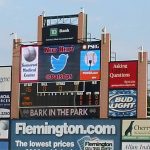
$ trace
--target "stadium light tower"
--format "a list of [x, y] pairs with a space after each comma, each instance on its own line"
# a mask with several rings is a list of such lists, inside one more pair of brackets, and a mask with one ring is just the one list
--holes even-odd
[[14, 35], [14, 39], [17, 39], [17, 33], [13, 32], [9, 35], [11, 36]]

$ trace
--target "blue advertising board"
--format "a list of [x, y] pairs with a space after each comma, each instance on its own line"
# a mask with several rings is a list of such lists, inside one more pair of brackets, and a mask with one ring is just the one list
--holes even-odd
[[137, 105], [137, 91], [135, 90], [109, 90], [109, 116], [112, 117], [136, 117]]
[[120, 120], [95, 119], [89, 120], [91, 119], [73, 120], [58, 120], [54, 119], [56, 120], [12, 120], [11, 127], [11, 150], [84, 150], [99, 149], [103, 149], [120, 150], [121, 146], [120, 141], [120, 124], [121, 124]]

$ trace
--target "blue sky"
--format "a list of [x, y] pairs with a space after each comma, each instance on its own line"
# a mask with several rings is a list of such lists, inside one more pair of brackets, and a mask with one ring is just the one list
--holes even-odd
[[[145, 51], [150, 52], [150, 21], [149, 17], [150, 11], [150, 0], [0, 0], [0, 16], [1, 20], [0, 27], [0, 66], [12, 64], [12, 44], [13, 36], [10, 36], [10, 33], [15, 32], [17, 33], [18, 38], [21, 38], [23, 42], [30, 41], [37, 41], [37, 17], [41, 14], [43, 10], [46, 12], [46, 16], [67, 15], [76, 14], [80, 12], [82, 6], [88, 15], [88, 33], [91, 33], [92, 37], [100, 39], [101, 33], [101, 29], [106, 25], [107, 31], [111, 34], [112, 46], [112, 51], [115, 51], [117, 54], [117, 60], [132, 60], [137, 59], [138, 46], [139, 48], [142, 44]], [[149, 58], [150, 60], [150, 53]]]

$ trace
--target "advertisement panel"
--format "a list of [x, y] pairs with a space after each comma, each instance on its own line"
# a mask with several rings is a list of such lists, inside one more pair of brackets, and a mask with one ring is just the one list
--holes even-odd
[[4, 140], [4, 139], [8, 140], [9, 136], [9, 120], [5, 120], [7, 119], [3, 120], [1, 118], [0, 123], [0, 140]]
[[100, 61], [101, 63], [100, 56], [100, 52], [99, 48], [98, 50], [91, 49], [93, 50], [82, 50], [80, 54], [80, 80], [100, 80], [100, 68], [101, 70], [100, 65], [101, 67], [100, 63], [101, 65]]
[[149, 150], [150, 148], [150, 142], [122, 142], [122, 150]]
[[11, 149], [14, 150], [29, 150], [27, 149], [34, 150], [55, 150], [67, 150], [65, 149], [72, 150], [86, 150], [97, 149], [101, 150], [103, 149], [120, 150], [121, 146], [120, 141], [120, 120], [106, 120], [102, 119], [102, 120], [97, 119], [97, 120], [93, 119], [92, 121], [87, 119], [77, 120], [58, 120], [53, 120], [12, 120], [11, 127]]
[[62, 45], [46, 46], [40, 47], [39, 56], [39, 81], [66, 81], [75, 80], [79, 80], [79, 73], [80, 63], [79, 59], [81, 46], [80, 44], [76, 45]]
[[129, 90], [131, 89], [127, 90], [127, 89], [125, 90], [109, 90], [109, 116], [112, 117], [136, 117], [137, 111], [137, 91], [135, 90]]
[[138, 69], [137, 65], [137, 61], [125, 61], [123, 62], [110, 62], [109, 65], [109, 88], [111, 89], [120, 88], [124, 89], [127, 88], [125, 89], [133, 88], [137, 88], [137, 69]]
[[7, 91], [11, 91], [11, 67], [9, 66], [5, 66], [7, 67], [2, 66], [1, 68], [0, 66], [0, 91], [2, 92]]
[[47, 107], [37, 108], [39, 107], [35, 108], [20, 108], [20, 118], [30, 118], [34, 119], [45, 118], [82, 118], [80, 117], [89, 118], [99, 118], [100, 110], [100, 106], [91, 106], [89, 107], [75, 107], [77, 108], [71, 107]]
[[9, 118], [10, 116], [11, 102], [11, 92], [0, 92], [0, 118]]
[[148, 119], [140, 119], [138, 120], [123, 120], [122, 123], [122, 140], [125, 141], [134, 141], [132, 140], [141, 141], [150, 141], [150, 120]]
[[33, 82], [38, 80], [38, 55], [39, 49], [38, 51], [38, 46], [22, 46], [21, 49], [21, 55], [20, 70], [20, 82]]
[[42, 33], [42, 40], [44, 45], [51, 44], [58, 44], [73, 43], [77, 43], [78, 25], [77, 27], [77, 25], [69, 24], [55, 24], [57, 25], [52, 25], [44, 27], [43, 26]]

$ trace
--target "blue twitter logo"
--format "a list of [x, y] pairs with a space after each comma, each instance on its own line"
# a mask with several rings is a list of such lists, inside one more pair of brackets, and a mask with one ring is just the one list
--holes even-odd
[[52, 54], [51, 59], [52, 70], [51, 68], [50, 70], [51, 72], [56, 73], [57, 73], [63, 70], [65, 67], [67, 63], [68, 57], [69, 57], [68, 54], [61, 54], [61, 56], [60, 54], [58, 58], [55, 58]]

